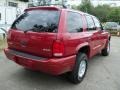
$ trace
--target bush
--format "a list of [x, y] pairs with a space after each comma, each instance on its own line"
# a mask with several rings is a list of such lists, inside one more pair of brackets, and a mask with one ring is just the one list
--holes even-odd
[[86, 12], [93, 15], [98, 17], [99, 18], [101, 22], [109, 22], [107, 21], [115, 22], [119, 22], [120, 24], [120, 7], [111, 7], [108, 5], [103, 4], [105, 5], [99, 5], [95, 7], [93, 6], [90, 0], [82, 0], [82, 2], [79, 6], [75, 7], [74, 5], [73, 9], [76, 9], [81, 11]]

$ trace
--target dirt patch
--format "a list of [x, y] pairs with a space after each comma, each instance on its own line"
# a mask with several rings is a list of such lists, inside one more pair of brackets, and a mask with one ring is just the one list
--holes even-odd
[[7, 47], [6, 39], [2, 40], [0, 38], [0, 52], [5, 48]]

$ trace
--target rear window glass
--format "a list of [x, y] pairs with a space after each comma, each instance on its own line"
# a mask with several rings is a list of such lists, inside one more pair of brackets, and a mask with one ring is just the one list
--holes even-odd
[[29, 30], [27, 31], [42, 32], [57, 32], [59, 22], [60, 12], [61, 11], [56, 11], [40, 10], [34, 10], [32, 11], [28, 11], [21, 15], [13, 24], [11, 28], [14, 29], [25, 31]]

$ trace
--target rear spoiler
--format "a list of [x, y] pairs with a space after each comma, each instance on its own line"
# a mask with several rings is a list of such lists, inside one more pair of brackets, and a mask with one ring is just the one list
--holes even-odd
[[61, 8], [53, 6], [40, 6], [36, 7], [32, 7], [24, 10], [25, 11], [38, 10], [61, 10]]

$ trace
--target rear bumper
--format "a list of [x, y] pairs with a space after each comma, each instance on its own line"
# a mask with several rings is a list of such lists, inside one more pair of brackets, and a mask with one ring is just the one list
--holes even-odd
[[31, 58], [32, 57], [28, 58], [28, 55], [26, 58], [24, 54], [24, 56], [19, 54], [19, 55], [15, 53], [11, 53], [11, 50], [9, 49], [5, 49], [4, 51], [8, 59], [9, 59], [24, 67], [34, 70], [36, 70], [50, 74], [55, 75], [59, 75], [72, 70], [74, 66], [75, 62], [76, 55], [71, 56], [63, 58], [48, 58], [50, 59], [44, 58], [40, 58], [40, 61], [39, 58], [35, 59]]

